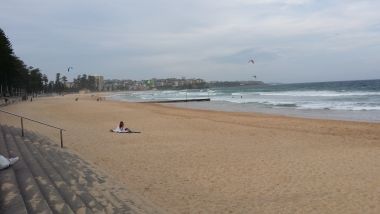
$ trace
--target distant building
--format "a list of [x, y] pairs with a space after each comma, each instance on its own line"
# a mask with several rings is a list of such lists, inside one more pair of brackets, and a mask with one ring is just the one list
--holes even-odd
[[201, 79], [186, 79], [184, 76], [180, 79], [174, 78], [158, 79], [154, 78], [147, 80], [119, 80], [115, 79], [109, 80], [105, 80], [103, 90], [109, 91], [120, 90], [155, 90], [159, 89], [163, 90], [168, 89], [187, 89], [206, 88], [208, 87], [207, 83]]
[[95, 80], [95, 84], [96, 88], [98, 91], [102, 91], [104, 88], [104, 77], [102, 76], [94, 76]]

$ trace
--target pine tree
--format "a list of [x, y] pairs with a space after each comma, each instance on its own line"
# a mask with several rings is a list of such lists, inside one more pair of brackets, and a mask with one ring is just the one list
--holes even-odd
[[0, 83], [2, 91], [8, 91], [9, 86], [12, 84], [11, 81], [11, 73], [9, 73], [13, 70], [12, 65], [13, 57], [13, 52], [11, 44], [7, 37], [2, 29], [0, 29]]
[[6, 94], [13, 95], [14, 89], [20, 92], [20, 88], [29, 93], [35, 93], [42, 90], [43, 81], [43, 77], [38, 68], [28, 67], [24, 64], [24, 62], [15, 55], [13, 51], [11, 43], [7, 37], [2, 29], [0, 29], [0, 81], [1, 95]]

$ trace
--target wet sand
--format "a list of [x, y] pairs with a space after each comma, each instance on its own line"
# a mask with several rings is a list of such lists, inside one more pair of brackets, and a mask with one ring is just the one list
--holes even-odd
[[[14, 112], [64, 128], [64, 145], [112, 176], [125, 184], [126, 188], [159, 206], [171, 213], [380, 213], [380, 123], [349, 122], [295, 118], [262, 114], [225, 112], [184, 109], [154, 104], [127, 103], [111, 101], [96, 101], [96, 97], [85, 95], [67, 95], [63, 97], [38, 98], [31, 102], [25, 102], [3, 107], [3, 110]], [[24, 121], [25, 128], [35, 130], [59, 142], [59, 131]], [[115, 134], [108, 131], [115, 127], [121, 119], [133, 130], [143, 132], [139, 134]], [[0, 121], [19, 126], [19, 120], [0, 113]]]

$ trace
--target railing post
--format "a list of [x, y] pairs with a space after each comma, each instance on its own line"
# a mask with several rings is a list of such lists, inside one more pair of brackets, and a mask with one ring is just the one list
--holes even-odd
[[60, 129], [60, 136], [61, 144], [61, 148], [63, 148], [63, 142], [62, 129]]
[[62, 129], [58, 127], [53, 126], [48, 124], [37, 121], [26, 117], [22, 117], [22, 116], [5, 111], [4, 111], [0, 109], [0, 113], [1, 112], [15, 116], [20, 118], [21, 126], [21, 133], [23, 138], [24, 136], [24, 130], [23, 119], [26, 118], [24, 119], [29, 120], [33, 122], [34, 122], [47, 126], [57, 129], [61, 130], [60, 131], [60, 134], [61, 148], [63, 148], [63, 134], [62, 132], [67, 130]]
[[23, 124], [23, 118], [21, 116], [21, 127], [22, 133], [22, 137], [24, 137], [24, 133]]

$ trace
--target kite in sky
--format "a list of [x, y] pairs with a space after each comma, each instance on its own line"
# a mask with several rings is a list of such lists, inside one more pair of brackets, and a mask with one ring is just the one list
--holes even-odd
[[67, 72], [71, 72], [69, 71], [73, 69], [73, 67], [69, 66], [67, 70]]
[[[254, 60], [253, 59], [252, 57], [248, 62], [249, 63], [255, 64]], [[255, 74], [254, 76], [252, 76], [255, 80], [257, 78]]]

